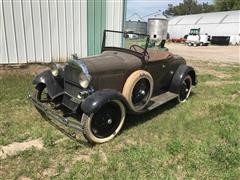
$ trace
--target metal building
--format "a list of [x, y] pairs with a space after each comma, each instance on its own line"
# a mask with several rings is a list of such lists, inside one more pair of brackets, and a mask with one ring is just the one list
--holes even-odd
[[141, 20], [135, 21], [134, 21], [128, 20], [130, 21], [126, 21], [125, 24], [125, 30], [127, 31], [131, 31], [141, 34], [146, 34], [147, 32], [147, 22], [139, 21]]
[[240, 12], [239, 10], [237, 11], [231, 11], [219, 12], [207, 13], [191, 15], [180, 16], [174, 17], [169, 20], [168, 32], [170, 36], [170, 38], [179, 38], [184, 37], [184, 35], [188, 34], [191, 28], [200, 28], [202, 35], [206, 33], [211, 36], [231, 36], [230, 41], [234, 39], [234, 37], [238, 37], [240, 33]]
[[[81, 57], [96, 54], [100, 52], [103, 30], [105, 29], [118, 30], [122, 30], [123, 26], [125, 11], [125, 0], [43, 0], [0, 0], [0, 64], [29, 63], [39, 62], [40, 63], [56, 61], [65, 61], [69, 58], [71, 54], [76, 53]], [[119, 43], [120, 39], [112, 37], [112, 43]]]
[[128, 18], [125, 22], [124, 29], [126, 31], [131, 31], [141, 34], [146, 34], [147, 32], [147, 21], [146, 23], [142, 17], [141, 19], [141, 16], [137, 13], [135, 13], [129, 17]]

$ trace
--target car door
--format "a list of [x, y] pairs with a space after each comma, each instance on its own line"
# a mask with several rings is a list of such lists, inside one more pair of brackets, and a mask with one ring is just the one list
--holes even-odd
[[154, 91], [153, 89], [154, 94], [157, 94], [161, 92], [167, 86], [168, 82], [164, 80], [164, 78], [169, 69], [170, 61], [173, 61], [169, 59], [164, 59], [162, 60], [151, 62], [148, 63], [146, 69], [152, 76], [154, 81]]

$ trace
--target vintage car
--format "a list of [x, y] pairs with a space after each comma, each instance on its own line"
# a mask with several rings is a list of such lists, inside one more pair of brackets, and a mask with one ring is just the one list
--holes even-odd
[[[114, 138], [120, 131], [124, 123], [127, 114], [141, 114], [149, 111], [171, 100], [175, 99], [179, 102], [184, 102], [189, 96], [193, 86], [197, 85], [197, 80], [195, 71], [192, 67], [188, 66], [183, 58], [166, 51], [161, 51], [158, 47], [148, 48], [149, 40], [149, 35], [133, 33], [141, 39], [144, 46], [137, 41], [128, 39], [128, 32], [124, 32], [105, 30], [103, 36], [102, 47], [101, 54], [85, 58], [79, 58], [75, 55], [63, 66], [58, 64], [54, 64], [51, 69], [45, 71], [37, 75], [33, 82], [35, 86], [35, 92], [29, 97], [37, 109], [44, 117], [49, 119], [56, 124], [62, 124], [66, 126], [82, 132], [86, 139], [92, 143], [104, 143]], [[119, 47], [114, 46], [112, 42], [106, 36], [111, 33], [116, 34], [115, 38], [119, 38], [122, 43], [119, 43]], [[124, 43], [129, 45], [129, 42], [138, 43], [122, 47]]]

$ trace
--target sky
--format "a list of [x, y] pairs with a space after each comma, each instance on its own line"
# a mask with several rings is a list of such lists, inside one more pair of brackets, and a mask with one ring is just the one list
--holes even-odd
[[[182, 0], [127, 0], [127, 16], [126, 14], [127, 20], [133, 13], [137, 13], [141, 16], [147, 15], [158, 11], [160, 10], [163, 11], [168, 8], [168, 4], [178, 5], [180, 3], [184, 1]], [[210, 4], [214, 3], [213, 2], [213, 0], [198, 0], [198, 3], [208, 2]]]

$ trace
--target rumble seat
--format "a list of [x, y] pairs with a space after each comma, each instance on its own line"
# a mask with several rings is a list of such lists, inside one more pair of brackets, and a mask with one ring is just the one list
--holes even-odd
[[154, 49], [150, 48], [147, 50], [149, 54], [149, 58], [150, 57], [148, 61], [151, 62], [159, 61], [162, 60], [171, 58], [173, 56], [172, 53], [171, 53], [167, 51], [161, 51], [158, 49]]

